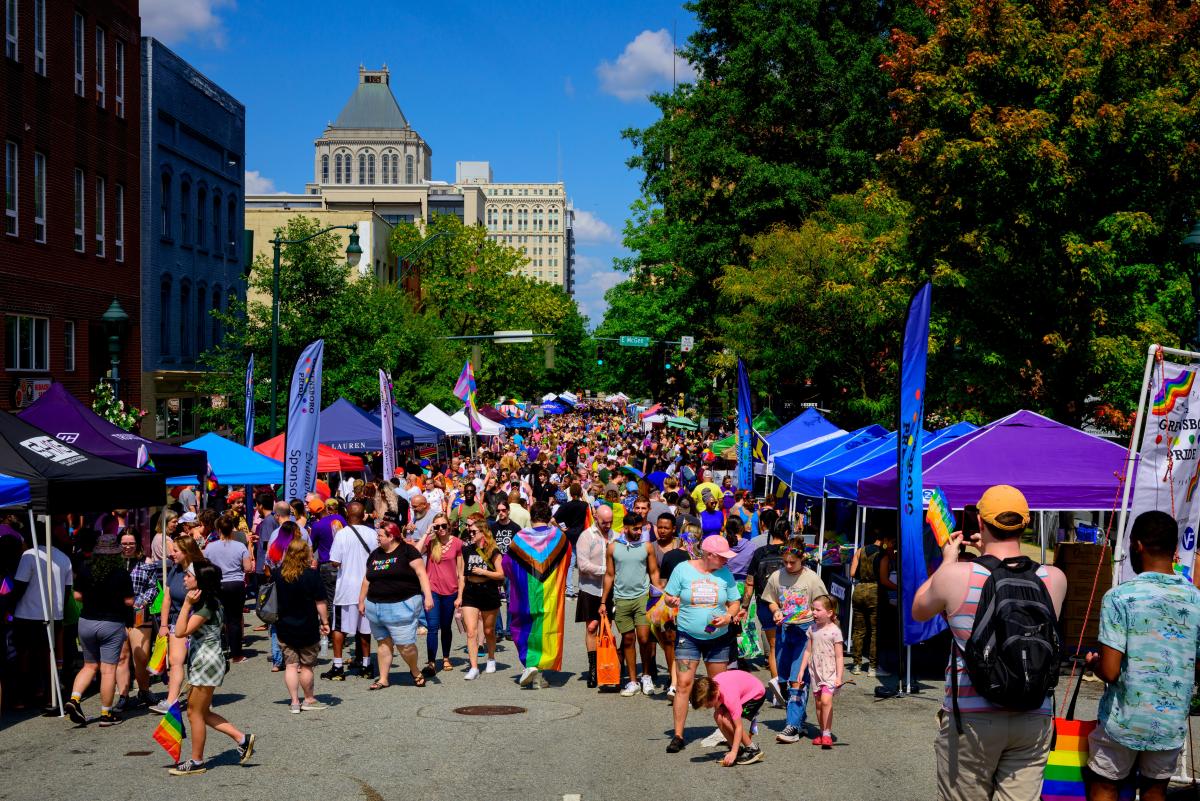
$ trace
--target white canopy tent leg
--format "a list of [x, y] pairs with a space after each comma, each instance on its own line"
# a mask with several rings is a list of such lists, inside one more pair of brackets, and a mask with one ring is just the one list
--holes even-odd
[[[865, 521], [866, 509], [859, 507], [856, 512], [856, 521], [854, 541], [854, 552], [852, 556], [852, 561], [862, 547], [862, 543], [865, 536]], [[848, 607], [849, 611], [846, 638], [846, 642], [852, 644], [853, 624], [853, 614], [854, 576], [850, 575], [850, 589]], [[861, 662], [862, 654], [857, 656]]]
[[817, 547], [818, 547], [818, 565], [822, 557], [821, 550], [823, 546], [826, 521], [826, 511], [827, 497], [823, 491], [821, 502], [820, 524], [819, 527]]
[[[39, 593], [42, 600], [49, 654], [49, 669], [51, 689], [50, 704], [57, 705], [60, 717], [65, 715], [56, 655], [54, 632], [52, 549], [49, 516], [41, 516], [46, 526], [45, 561], [39, 557], [35, 558], [35, 571], [38, 577]], [[38, 549], [37, 529], [31, 508], [28, 512], [28, 517], [35, 556]]]

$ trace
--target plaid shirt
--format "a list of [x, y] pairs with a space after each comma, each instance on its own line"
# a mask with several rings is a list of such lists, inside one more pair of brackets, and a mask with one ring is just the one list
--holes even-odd
[[130, 573], [134, 595], [134, 608], [143, 609], [150, 606], [158, 593], [158, 583], [161, 578], [161, 564], [153, 562], [144, 561], [134, 566]]

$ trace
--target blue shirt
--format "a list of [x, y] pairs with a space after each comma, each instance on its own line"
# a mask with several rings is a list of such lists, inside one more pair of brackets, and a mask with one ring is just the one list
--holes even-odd
[[675, 568], [665, 588], [667, 594], [680, 597], [681, 602], [676, 623], [678, 629], [695, 639], [702, 640], [714, 639], [723, 636], [728, 631], [728, 626], [710, 629], [710, 622], [714, 616], [727, 614], [727, 603], [740, 598], [734, 577], [726, 566], [710, 573], [704, 573], [697, 569], [689, 562], [683, 562]]
[[1184, 742], [1200, 634], [1200, 591], [1180, 575], [1146, 572], [1108, 591], [1102, 601], [1099, 631], [1099, 642], [1123, 653], [1118, 680], [1107, 686], [1099, 707], [1099, 721], [1111, 738], [1128, 748], [1140, 751], [1155, 751], [1179, 748]]

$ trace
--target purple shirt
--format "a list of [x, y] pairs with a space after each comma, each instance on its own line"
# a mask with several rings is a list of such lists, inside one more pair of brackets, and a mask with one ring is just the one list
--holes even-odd
[[742, 538], [731, 548], [735, 555], [727, 561], [726, 566], [739, 582], [746, 577], [747, 571], [756, 549], [751, 540]]
[[322, 517], [318, 520], [310, 524], [309, 529], [311, 543], [317, 556], [318, 564], [330, 561], [330, 551], [337, 530], [348, 525], [347, 521], [339, 514], [330, 514]]

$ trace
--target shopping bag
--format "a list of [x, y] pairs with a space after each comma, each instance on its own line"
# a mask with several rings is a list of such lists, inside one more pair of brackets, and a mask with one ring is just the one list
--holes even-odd
[[597, 683], [601, 686], [618, 686], [620, 682], [620, 667], [617, 654], [617, 650], [607, 615], [601, 615], [597, 642]]
[[[1045, 769], [1041, 797], [1042, 801], [1083, 801], [1086, 797], [1083, 770], [1089, 759], [1089, 745], [1088, 738], [1098, 724], [1096, 720], [1085, 721], [1075, 720], [1075, 710], [1082, 682], [1077, 680], [1065, 716], [1054, 718], [1054, 745], [1048, 757]], [[1132, 775], [1122, 785], [1119, 791], [1119, 801], [1134, 801], [1136, 781]]]
[[[750, 605], [746, 610], [747, 614], [742, 623], [742, 630], [738, 641], [740, 658], [750, 660], [762, 656], [763, 651], [760, 639], [756, 608], [756, 601], [752, 598]], [[745, 597], [745, 582], [738, 582], [739, 597]]]

